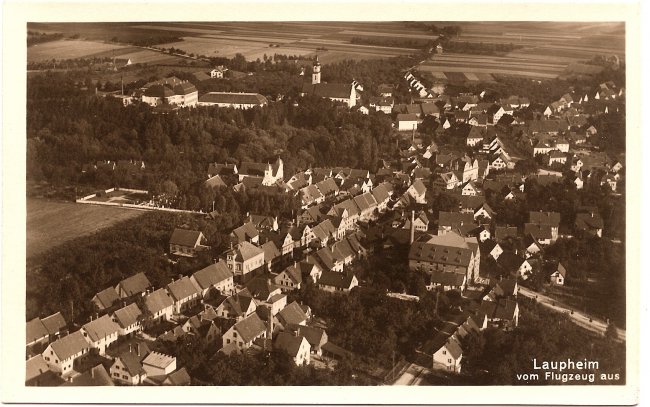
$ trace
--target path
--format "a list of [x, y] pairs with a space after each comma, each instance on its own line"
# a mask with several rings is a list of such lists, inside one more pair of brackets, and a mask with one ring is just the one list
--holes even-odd
[[[538, 303], [557, 312], [564, 313], [576, 324], [584, 328], [603, 335], [607, 328], [607, 322], [593, 316], [577, 310], [559, 301], [542, 294], [535, 292], [524, 287], [520, 286], [519, 289], [519, 294], [529, 298], [535, 299], [537, 303]], [[617, 328], [618, 336], [618, 340], [625, 341], [626, 333], [623, 329]]]
[[429, 369], [411, 363], [405, 371], [402, 374], [392, 385], [415, 386], [420, 384], [424, 377], [424, 373]]

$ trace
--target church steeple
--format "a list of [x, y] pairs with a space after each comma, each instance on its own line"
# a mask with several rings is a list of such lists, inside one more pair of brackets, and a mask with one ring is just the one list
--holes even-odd
[[319, 84], [321, 81], [321, 66], [317, 56], [315, 62], [313, 66], [312, 75], [312, 84]]

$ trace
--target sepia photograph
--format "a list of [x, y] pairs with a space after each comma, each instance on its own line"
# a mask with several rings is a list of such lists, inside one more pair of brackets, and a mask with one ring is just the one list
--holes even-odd
[[23, 67], [25, 111], [16, 131], [24, 131], [24, 178], [17, 180], [24, 210], [24, 282], [14, 288], [18, 322], [11, 352], [23, 361], [26, 394], [41, 388], [89, 386], [143, 387], [210, 386], [221, 390], [241, 386], [393, 386], [423, 390], [508, 387], [616, 390], [637, 386], [637, 372], [628, 361], [636, 358], [639, 324], [636, 314], [639, 266], [628, 259], [629, 211], [627, 174], [633, 172], [639, 133], [628, 119], [627, 94], [631, 83], [629, 20], [605, 15], [592, 21], [558, 15], [558, 20], [446, 18], [444, 14], [380, 15], [378, 20], [351, 13], [343, 18], [228, 19], [208, 13], [190, 19], [141, 15], [118, 19], [28, 18], [13, 40], [27, 42], [17, 66]]

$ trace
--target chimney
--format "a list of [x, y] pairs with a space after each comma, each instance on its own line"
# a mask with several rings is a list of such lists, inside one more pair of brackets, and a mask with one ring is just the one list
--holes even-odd
[[93, 378], [94, 380], [95, 374], [95, 369], [93, 368], [90, 369], [91, 374], [91, 378]]
[[410, 244], [413, 244], [414, 240], [415, 228], [414, 224], [415, 216], [415, 212], [413, 209], [411, 215], [410, 234]]
[[140, 353], [140, 344], [138, 343], [136, 343], [136, 352], [138, 357], [141, 356]]

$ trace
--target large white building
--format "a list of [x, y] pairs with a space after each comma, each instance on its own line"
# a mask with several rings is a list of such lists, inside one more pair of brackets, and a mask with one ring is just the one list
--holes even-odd
[[182, 106], [196, 106], [198, 102], [198, 91], [194, 85], [188, 81], [181, 80], [175, 77], [170, 77], [146, 84], [143, 88], [143, 92], [140, 98], [143, 102], [155, 107], [164, 104]]
[[354, 107], [356, 104], [356, 90], [352, 83], [348, 84], [330, 83], [321, 83], [321, 65], [317, 58], [313, 66], [311, 83], [304, 83], [301, 92], [301, 96], [312, 95], [324, 98], [328, 98], [333, 101], [344, 103], [349, 107]]
[[230, 107], [237, 109], [249, 109], [257, 106], [262, 107], [268, 103], [266, 97], [257, 93], [241, 93], [219, 92], [210, 92], [201, 96], [198, 101], [198, 106], [207, 106]]

